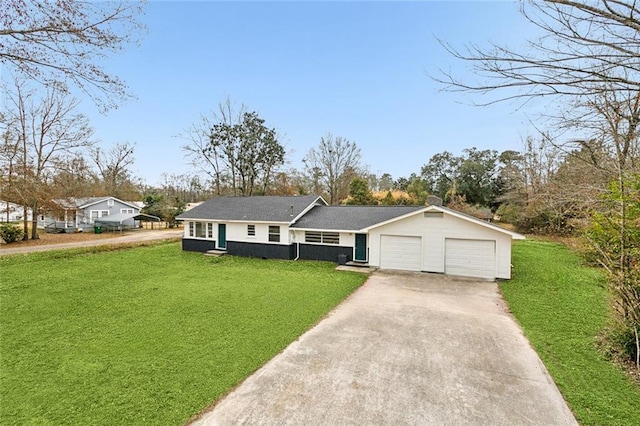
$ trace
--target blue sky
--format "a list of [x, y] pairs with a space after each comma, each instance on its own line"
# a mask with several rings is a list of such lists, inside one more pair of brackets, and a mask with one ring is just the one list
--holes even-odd
[[258, 112], [268, 126], [277, 128], [289, 153], [290, 167], [302, 168], [301, 159], [327, 132], [355, 141], [362, 150], [364, 163], [376, 174], [389, 173], [395, 178], [419, 172], [432, 155], [447, 150], [456, 154], [469, 147], [498, 150], [521, 149], [521, 138], [533, 131], [527, 121], [533, 112], [510, 102], [489, 107], [475, 107], [470, 104], [484, 99], [465, 94], [441, 92], [442, 87], [427, 76], [445, 68], [470, 79], [468, 64], [457, 62], [437, 43], [436, 36], [460, 47], [469, 42], [485, 45], [490, 41], [513, 45], [525, 40], [527, 27], [519, 12], [518, 3], [505, 1], [341, 2], [150, 2], [143, 20], [149, 29], [140, 46], [134, 46], [107, 62], [107, 70], [123, 78], [138, 98], [103, 116], [89, 102], [83, 103], [82, 110], [88, 115], [103, 146], [127, 141], [136, 144], [135, 174], [150, 184], [160, 184], [162, 173], [179, 174], [193, 171], [185, 160], [178, 135], [227, 97]]

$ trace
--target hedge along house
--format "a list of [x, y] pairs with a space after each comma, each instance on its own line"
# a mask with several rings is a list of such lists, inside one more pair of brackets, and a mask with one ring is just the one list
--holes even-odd
[[432, 272], [489, 279], [511, 277], [511, 241], [525, 238], [521, 235], [492, 224], [440, 206], [329, 206], [320, 196], [278, 197], [265, 196], [261, 197], [217, 197], [178, 216], [186, 224], [182, 244], [183, 250], [205, 252], [211, 250], [221, 250], [234, 255], [268, 258], [349, 261], [386, 269]]

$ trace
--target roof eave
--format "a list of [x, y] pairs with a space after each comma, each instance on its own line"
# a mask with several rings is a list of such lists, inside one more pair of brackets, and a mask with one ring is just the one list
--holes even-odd
[[346, 229], [342, 229], [320, 228], [314, 228], [292, 227], [291, 230], [298, 231], [302, 231], [323, 232], [328, 232], [349, 233], [365, 233], [360, 229], [351, 229], [353, 230]]
[[93, 201], [76, 207], [78, 209], [84, 209], [98, 203], [111, 199], [116, 200], [122, 204], [132, 207], [136, 209], [140, 209], [140, 207], [134, 204], [124, 201], [112, 196], [106, 196], [108, 197], [103, 197]]
[[377, 223], [364, 228], [362, 228], [362, 231], [366, 232], [377, 227], [383, 226], [385, 225], [411, 216], [426, 211], [427, 207], [424, 207], [408, 213]]
[[210, 222], [233, 223], [261, 224], [277, 224], [290, 225], [290, 222], [283, 220], [276, 220], [270, 221], [264, 220], [240, 219], [230, 219], [210, 218], [176, 217], [175, 219], [179, 221], [201, 221]]

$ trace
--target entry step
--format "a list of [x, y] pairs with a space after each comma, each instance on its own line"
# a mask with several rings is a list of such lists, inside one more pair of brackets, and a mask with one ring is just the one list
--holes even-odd
[[364, 268], [368, 268], [370, 267], [368, 263], [367, 262], [349, 261], [348, 261], [344, 264], [347, 266], [357, 267]]
[[222, 256], [227, 254], [227, 252], [223, 250], [209, 250], [204, 253], [205, 256], [217, 257]]

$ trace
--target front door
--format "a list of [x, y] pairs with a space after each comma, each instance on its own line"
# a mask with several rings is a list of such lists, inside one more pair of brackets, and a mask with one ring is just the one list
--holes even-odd
[[218, 224], [218, 248], [222, 249], [226, 249], [226, 224]]
[[366, 250], [367, 234], [356, 234], [355, 239], [355, 248], [354, 261], [367, 261], [367, 248]]

